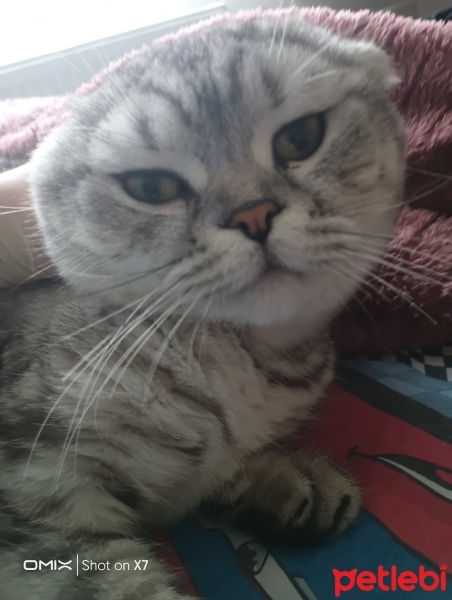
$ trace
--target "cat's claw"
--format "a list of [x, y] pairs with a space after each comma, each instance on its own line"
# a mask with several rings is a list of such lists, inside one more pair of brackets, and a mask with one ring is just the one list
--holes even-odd
[[[229, 515], [238, 527], [256, 533], [263, 538], [305, 545], [320, 542], [333, 537], [345, 530], [356, 517], [360, 508], [361, 498], [360, 490], [352, 478], [328, 459], [323, 457], [295, 454], [291, 456], [283, 455], [255, 458], [252, 472], [247, 475], [249, 485], [235, 500], [233, 508]], [[241, 485], [243, 490], [243, 479]]]

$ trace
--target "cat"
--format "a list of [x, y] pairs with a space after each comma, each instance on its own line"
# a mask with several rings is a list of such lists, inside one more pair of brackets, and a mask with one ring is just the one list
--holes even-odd
[[[344, 531], [359, 512], [361, 494], [354, 480], [326, 457], [293, 451], [289, 443], [301, 424], [308, 419], [334, 373], [334, 352], [328, 326], [380, 259], [402, 198], [405, 148], [403, 124], [387, 93], [397, 81], [389, 56], [370, 42], [348, 41], [309, 24], [296, 14], [281, 17], [223, 18], [154, 42], [105, 74], [91, 92], [74, 96], [66, 120], [45, 139], [31, 159], [33, 199], [48, 253], [61, 274], [59, 280], [30, 285], [2, 294], [0, 304], [1, 379], [0, 518], [2, 529], [0, 579], [3, 600], [183, 600], [169, 574], [153, 554], [146, 532], [199, 509], [212, 511], [265, 537], [299, 543], [326, 540]], [[26, 559], [73, 561], [76, 554], [100, 562], [146, 560], [146, 570], [88, 572], [23, 570]], [[360, 253], [363, 238], [374, 240], [374, 253]]]

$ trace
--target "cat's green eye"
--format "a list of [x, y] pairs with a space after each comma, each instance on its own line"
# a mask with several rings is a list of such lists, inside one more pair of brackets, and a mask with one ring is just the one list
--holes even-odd
[[141, 202], [151, 204], [162, 204], [182, 195], [186, 192], [186, 186], [178, 177], [170, 173], [163, 171], [146, 171], [144, 170], [127, 172], [117, 176], [117, 177], [123, 188], [131, 197]]
[[273, 142], [273, 149], [275, 160], [280, 164], [284, 164], [290, 162], [306, 160], [319, 148], [323, 140], [325, 132], [325, 117], [323, 113], [319, 113], [305, 116], [296, 120], [281, 128], [275, 136]]

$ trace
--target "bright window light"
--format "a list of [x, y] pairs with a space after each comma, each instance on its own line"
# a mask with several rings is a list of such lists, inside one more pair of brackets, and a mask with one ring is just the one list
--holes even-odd
[[0, 21], [0, 67], [67, 49], [112, 36], [160, 23], [189, 14], [202, 8], [206, 8], [219, 3], [207, 0], [76, 0], [72, 2], [61, 0], [12, 0], [3, 7], [3, 15]]

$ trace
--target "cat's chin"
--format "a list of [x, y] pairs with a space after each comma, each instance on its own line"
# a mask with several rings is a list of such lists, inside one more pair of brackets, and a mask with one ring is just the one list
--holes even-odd
[[[265, 307], [270, 306], [272, 310], [270, 318], [278, 318], [278, 312], [286, 313], [285, 308], [292, 313], [291, 307], [295, 298], [295, 303], [298, 308], [297, 300], [301, 291], [306, 285], [306, 277], [302, 274], [276, 268], [268, 268], [249, 286], [243, 290], [239, 295], [243, 297], [250, 295], [255, 299], [254, 301], [263, 313], [267, 312]], [[275, 310], [277, 306], [280, 310]], [[281, 320], [285, 321], [284, 316]]]
[[355, 290], [355, 284], [343, 278], [335, 282], [329, 273], [309, 274], [297, 273], [276, 269], [267, 269], [256, 281], [240, 291], [221, 298], [209, 306], [207, 319], [226, 321], [238, 326], [250, 326], [258, 328], [267, 328], [293, 326], [298, 338], [309, 336], [316, 330], [327, 328], [339, 309]]

